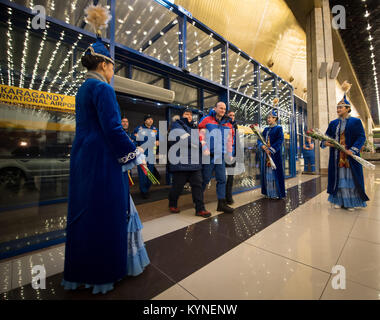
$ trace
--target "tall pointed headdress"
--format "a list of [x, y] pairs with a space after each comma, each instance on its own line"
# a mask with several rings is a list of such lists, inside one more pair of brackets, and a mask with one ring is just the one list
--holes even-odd
[[89, 48], [85, 51], [85, 55], [89, 55], [101, 57], [110, 62], [114, 65], [114, 60], [112, 59], [109, 51], [106, 45], [101, 38], [101, 30], [107, 28], [108, 24], [112, 17], [108, 9], [98, 4], [99, 5], [93, 6], [95, 5], [89, 5], [85, 10], [86, 17], [85, 18], [85, 22], [89, 24], [93, 29], [97, 37], [97, 41], [88, 47]]

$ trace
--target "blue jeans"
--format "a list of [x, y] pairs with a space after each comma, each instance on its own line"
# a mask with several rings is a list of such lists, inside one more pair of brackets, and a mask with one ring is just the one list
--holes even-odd
[[[139, 185], [140, 190], [142, 193], [146, 193], [148, 192], [151, 185], [152, 184], [148, 177], [146, 176], [140, 167], [139, 165], [138, 167]], [[147, 164], [149, 170], [153, 173], [154, 168], [154, 164]]]
[[217, 196], [218, 200], [223, 199], [225, 199], [226, 195], [225, 193], [226, 191], [226, 175], [225, 164], [224, 159], [221, 164], [214, 164], [214, 158], [210, 158], [210, 164], [204, 164], [202, 167], [203, 182], [202, 184], [203, 192], [210, 181], [211, 180], [213, 171], [215, 171], [215, 177], [217, 182], [216, 186]]

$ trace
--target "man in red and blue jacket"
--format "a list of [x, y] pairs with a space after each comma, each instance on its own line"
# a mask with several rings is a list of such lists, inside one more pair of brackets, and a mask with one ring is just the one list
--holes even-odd
[[226, 202], [226, 179], [225, 156], [232, 157], [233, 137], [234, 134], [230, 127], [229, 118], [225, 116], [226, 110], [226, 106], [224, 102], [217, 102], [215, 106], [208, 115], [202, 118], [198, 126], [199, 130], [200, 141], [202, 146], [203, 156], [210, 156], [210, 161], [206, 163], [203, 161], [202, 169], [203, 181], [202, 187], [204, 191], [211, 178], [214, 171], [217, 183], [216, 187], [217, 191], [218, 203], [217, 211], [222, 211], [226, 213], [232, 213], [234, 209], [228, 206]]

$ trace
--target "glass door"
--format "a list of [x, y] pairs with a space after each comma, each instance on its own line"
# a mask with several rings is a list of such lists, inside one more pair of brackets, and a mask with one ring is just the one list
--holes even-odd
[[285, 174], [285, 178], [291, 176], [291, 164], [290, 166], [291, 160], [291, 116], [288, 112], [280, 111], [280, 125], [282, 126], [284, 135], [284, 140], [282, 153], [283, 159], [283, 165]]

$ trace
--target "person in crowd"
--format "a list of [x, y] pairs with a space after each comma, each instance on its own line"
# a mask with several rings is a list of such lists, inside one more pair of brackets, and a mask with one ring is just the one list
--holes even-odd
[[[81, 60], [82, 64], [88, 71], [84, 82], [79, 89], [76, 98], [76, 131], [71, 153], [69, 190], [64, 269], [62, 284], [66, 290], [74, 290], [83, 285], [92, 289], [93, 294], [113, 290], [113, 284], [128, 274], [138, 275], [149, 262], [142, 239], [138, 244], [138, 250], [134, 256], [133, 248], [129, 246], [129, 238], [139, 234], [131, 231], [130, 206], [129, 186], [122, 173], [122, 165], [144, 164], [145, 158], [141, 149], [136, 147], [126, 134], [120, 123], [121, 116], [114, 89], [109, 85], [114, 73], [114, 62], [107, 48], [98, 34], [97, 41], [88, 48]], [[89, 10], [87, 15], [92, 22], [94, 13]]]
[[[176, 143], [183, 145], [187, 152], [185, 156], [180, 154], [181, 149], [177, 150], [175, 155], [179, 160], [177, 164], [169, 163], [169, 169], [172, 174], [173, 183], [169, 195], [169, 208], [171, 213], [179, 213], [180, 211], [178, 207], [178, 199], [181, 194], [186, 183], [189, 182], [191, 187], [193, 201], [195, 205], [195, 215], [206, 218], [211, 216], [211, 213], [205, 209], [202, 186], [202, 172], [201, 157], [199, 154], [200, 149], [198, 135], [195, 136], [191, 136], [192, 130], [196, 130], [197, 126], [193, 123], [193, 119], [192, 109], [186, 108], [183, 112], [182, 117], [174, 122], [171, 127], [171, 131], [176, 137]], [[193, 153], [198, 153], [198, 157], [192, 157]], [[169, 149], [169, 161], [171, 160], [170, 151]], [[197, 140], [193, 141], [195, 137]]]
[[[145, 154], [148, 160], [148, 167], [151, 172], [154, 172], [155, 157], [156, 153], [156, 149], [159, 145], [159, 132], [157, 128], [153, 124], [153, 118], [150, 114], [144, 115], [144, 124], [136, 128], [133, 133], [135, 137], [136, 145], [140, 146], [144, 145]], [[141, 196], [145, 199], [149, 198], [149, 190], [152, 183], [151, 182], [140, 167], [138, 167], [139, 185]]]
[[129, 130], [129, 122], [128, 118], [124, 117], [121, 120], [121, 124], [124, 130], [130, 139], [134, 142], [135, 142], [135, 137]]
[[[304, 171], [307, 172], [315, 172], [315, 155], [314, 144], [312, 141], [311, 137], [307, 136], [306, 139], [305, 143], [303, 147], [304, 165]], [[310, 171], [309, 168], [309, 164], [310, 166]]]
[[[235, 158], [236, 154], [236, 140], [237, 128], [238, 130], [237, 124], [235, 120], [235, 112], [233, 111], [229, 111], [228, 114], [229, 119], [229, 124], [230, 128], [233, 132], [232, 131], [233, 141], [233, 149], [232, 154]], [[226, 203], [230, 205], [234, 203], [234, 201], [232, 197], [232, 191], [234, 179], [234, 174], [229, 174], [231, 175], [227, 175], [226, 184]], [[233, 161], [233, 163], [227, 163], [226, 161], [226, 167], [228, 168], [232, 168], [236, 167], [236, 161]]]
[[202, 185], [203, 191], [205, 190], [212, 177], [212, 173], [215, 171], [217, 196], [218, 200], [217, 211], [222, 211], [226, 213], [233, 213], [234, 209], [227, 205], [226, 200], [226, 181], [225, 156], [232, 158], [232, 143], [233, 139], [231, 130], [229, 124], [229, 119], [225, 116], [226, 110], [226, 106], [224, 102], [217, 102], [214, 108], [210, 111], [208, 115], [204, 116], [199, 123], [199, 136], [202, 147], [203, 156], [209, 157], [209, 163], [203, 163], [202, 168], [203, 181]]
[[328, 201], [332, 203], [336, 209], [345, 208], [352, 211], [360, 207], [367, 207], [366, 203], [369, 199], [365, 192], [363, 170], [362, 165], [351, 157], [351, 155], [358, 155], [365, 142], [366, 138], [363, 126], [360, 119], [350, 116], [351, 108], [350, 102], [347, 99], [346, 93], [352, 86], [345, 81], [342, 86], [345, 91], [344, 97], [337, 105], [337, 112], [338, 118], [330, 122], [326, 134], [346, 147], [346, 152], [338, 151], [330, 142], [321, 142], [321, 148], [330, 147], [329, 163], [328, 168], [328, 186], [327, 191], [329, 195]]
[[[265, 128], [263, 132], [263, 136], [267, 144], [267, 146], [263, 144], [259, 139], [258, 142], [258, 147], [263, 153], [261, 160], [261, 188], [262, 194], [266, 195], [268, 198], [277, 199], [281, 199], [285, 197], [285, 188], [282, 154], [282, 147], [284, 140], [283, 128], [277, 124], [278, 118], [277, 110], [273, 109], [267, 118], [268, 127]], [[276, 169], [272, 168], [268, 156], [270, 156], [275, 163]]]

